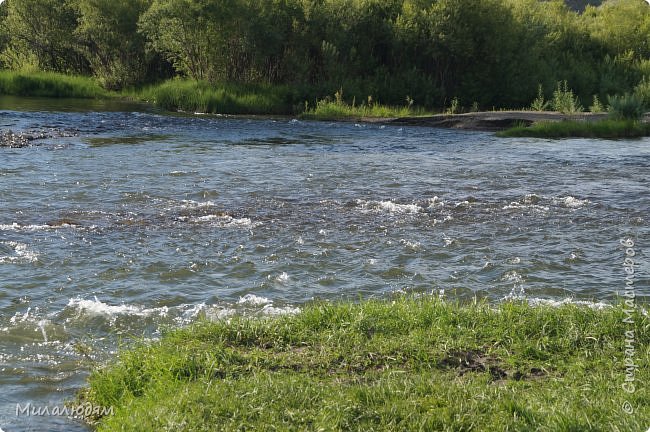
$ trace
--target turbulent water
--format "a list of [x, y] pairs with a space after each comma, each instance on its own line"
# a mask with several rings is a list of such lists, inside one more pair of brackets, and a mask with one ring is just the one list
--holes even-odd
[[[614, 302], [624, 285], [622, 238], [634, 239], [640, 275], [646, 274], [650, 196], [646, 182], [650, 165], [650, 141], [499, 139], [487, 133], [346, 123], [310, 122], [287, 119], [240, 119], [211, 116], [169, 116], [125, 106], [93, 106], [84, 110], [72, 103], [12, 99], [0, 110], [0, 129], [16, 136], [37, 136], [20, 148], [0, 147], [0, 426], [5, 430], [86, 430], [82, 424], [62, 416], [29, 417], [16, 414], [16, 404], [54, 407], [75, 396], [94, 362], [106, 360], [125, 336], [155, 336], [161, 327], [179, 326], [203, 316], [216, 319], [234, 314], [270, 315], [294, 312], [311, 299], [386, 298], [397, 292], [414, 292], [465, 300], [483, 296], [495, 302], [514, 297], [549, 303], [579, 301], [601, 306]], [[648, 294], [647, 278], [637, 280], [637, 294]]]

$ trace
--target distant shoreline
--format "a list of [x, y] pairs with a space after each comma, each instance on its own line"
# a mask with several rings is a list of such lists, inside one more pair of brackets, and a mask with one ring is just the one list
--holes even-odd
[[[398, 125], [421, 126], [495, 132], [503, 130], [519, 125], [529, 126], [538, 122], [552, 122], [568, 120], [581, 121], [599, 121], [607, 118], [607, 113], [589, 113], [563, 114], [558, 112], [510, 110], [506, 111], [479, 112], [459, 114], [441, 114], [423, 117], [406, 117], [391, 119], [383, 119], [383, 123]], [[367, 121], [374, 122], [374, 118]]]

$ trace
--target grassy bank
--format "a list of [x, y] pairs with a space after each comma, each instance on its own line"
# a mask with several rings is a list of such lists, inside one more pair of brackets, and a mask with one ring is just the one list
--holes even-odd
[[385, 105], [372, 102], [370, 97], [368, 101], [361, 104], [351, 103], [346, 103], [336, 92], [334, 100], [327, 98], [318, 101], [314, 107], [308, 108], [302, 113], [301, 117], [306, 119], [323, 120], [353, 119], [376, 118], [389, 118], [410, 117], [429, 114], [422, 109], [412, 107], [410, 104], [402, 107]]
[[[637, 313], [632, 324], [624, 323], [625, 314], [619, 307], [599, 311], [571, 305], [554, 308], [505, 303], [497, 307], [481, 304], [460, 306], [430, 298], [402, 298], [393, 302], [371, 301], [358, 304], [313, 303], [297, 315], [266, 319], [236, 318], [226, 322], [202, 323], [166, 334], [160, 341], [148, 343], [123, 351], [109, 366], [96, 370], [89, 379], [90, 386], [81, 397], [95, 405], [114, 406], [114, 415], [100, 418], [99, 431], [203, 430], [458, 430], [571, 431], [594, 430], [645, 431], [650, 423], [649, 361], [650, 321]], [[626, 330], [633, 333], [636, 390], [631, 395], [623, 391]], [[635, 410], [634, 414], [625, 414], [621, 408], [627, 400]]]
[[200, 81], [175, 79], [156, 85], [130, 92], [131, 96], [139, 99], [149, 101], [162, 108], [171, 111], [178, 111], [229, 114], [291, 114], [294, 109], [294, 104], [297, 96], [288, 86], [222, 84], [216, 85]]
[[47, 97], [60, 98], [103, 98], [109, 96], [109, 92], [105, 91], [93, 78], [88, 77], [68, 75], [51, 72], [23, 72], [4, 70], [0, 70], [0, 94], [19, 96]]
[[20, 72], [4, 70], [0, 72], [0, 94], [20, 96], [61, 98], [96, 98], [119, 97], [151, 103], [165, 110], [222, 114], [288, 115], [303, 113], [302, 117], [310, 119], [358, 119], [368, 117], [397, 117], [418, 115], [422, 111], [409, 107], [391, 107], [379, 104], [350, 105], [340, 101], [332, 101], [328, 98], [318, 101], [311, 109], [305, 100], [316, 100], [317, 89], [285, 86], [257, 84], [238, 84], [234, 83], [212, 84], [207, 82], [184, 79], [172, 79], [159, 84], [116, 92], [104, 90], [94, 78], [48, 72]]
[[574, 137], [597, 138], [613, 139], [622, 138], [635, 138], [639, 137], [650, 136], [650, 123], [646, 123], [632, 120], [616, 120], [609, 119], [594, 122], [582, 121], [569, 121], [543, 122], [535, 123], [530, 126], [517, 126], [497, 133], [497, 136], [504, 137], [528, 137], [551, 138], [565, 138]]

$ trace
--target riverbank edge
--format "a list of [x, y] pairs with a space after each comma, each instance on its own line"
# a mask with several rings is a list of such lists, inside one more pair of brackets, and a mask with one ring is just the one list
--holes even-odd
[[[645, 430], [650, 423], [650, 392], [640, 384], [650, 379], [650, 322], [640, 307], [617, 306], [600, 309], [572, 304], [534, 306], [518, 301], [492, 305], [480, 302], [462, 305], [443, 301], [432, 296], [350, 302], [312, 302], [293, 315], [264, 318], [235, 317], [215, 322], [202, 321], [186, 328], [171, 330], [156, 341], [144, 341], [123, 349], [107, 365], [95, 367], [79, 400], [95, 407], [111, 407], [112, 415], [87, 419], [97, 423], [99, 431], [135, 430], [160, 430], [174, 425], [185, 430], [264, 430], [273, 427], [289, 430], [418, 430], [600, 430], [600, 426], [618, 430]], [[628, 403], [635, 410], [633, 415], [621, 411]]]
[[[93, 78], [46, 72], [26, 72], [2, 70], [0, 74], [0, 93], [5, 95], [64, 98], [69, 97], [95, 99], [121, 99], [147, 103], [170, 112], [242, 116], [293, 116], [291, 112], [298, 109], [297, 97], [289, 87], [224, 85], [215, 87], [205, 83], [182, 80], [170, 80], [160, 84], [139, 89], [132, 89], [120, 93], [103, 90]], [[308, 120], [377, 123], [387, 125], [449, 128], [476, 131], [500, 132], [512, 129], [508, 136], [527, 136], [559, 138], [579, 136], [612, 138], [644, 136], [648, 134], [649, 128], [641, 130], [621, 128], [616, 134], [598, 132], [604, 128], [591, 128], [594, 123], [607, 119], [607, 113], [585, 113], [565, 114], [557, 112], [516, 110], [487, 111], [456, 114], [423, 114], [418, 108], [375, 105], [358, 107], [329, 102], [320, 105], [328, 109], [308, 109], [295, 117]], [[558, 126], [545, 127], [529, 130], [532, 125], [566, 122], [584, 123], [574, 128], [578, 133], [566, 133], [570, 128], [562, 126], [563, 133], [557, 133]], [[641, 119], [642, 123], [650, 123], [650, 112]], [[371, 116], [360, 116], [359, 112], [374, 114]], [[410, 112], [416, 115], [405, 115]]]

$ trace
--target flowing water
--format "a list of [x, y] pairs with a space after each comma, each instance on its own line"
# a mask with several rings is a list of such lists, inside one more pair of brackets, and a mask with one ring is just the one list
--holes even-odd
[[[295, 312], [309, 300], [385, 298], [397, 292], [412, 292], [463, 300], [486, 298], [494, 302], [523, 296], [533, 303], [585, 302], [600, 307], [617, 301], [617, 291], [624, 287], [622, 238], [634, 239], [640, 275], [647, 273], [650, 139], [628, 141], [501, 139], [488, 133], [365, 124], [297, 121], [290, 119], [245, 119], [210, 116], [169, 116], [135, 106], [5, 98], [0, 104], [0, 130], [42, 135], [24, 148], [0, 148], [0, 426], [5, 430], [87, 430], [83, 424], [62, 416], [30, 417], [16, 414], [17, 404], [54, 407], [74, 397], [94, 362], [107, 360], [124, 337], [155, 337], [162, 327], [186, 325], [201, 316], [216, 319], [234, 314], [269, 315]], [[648, 294], [647, 278], [637, 280], [637, 294]]]

